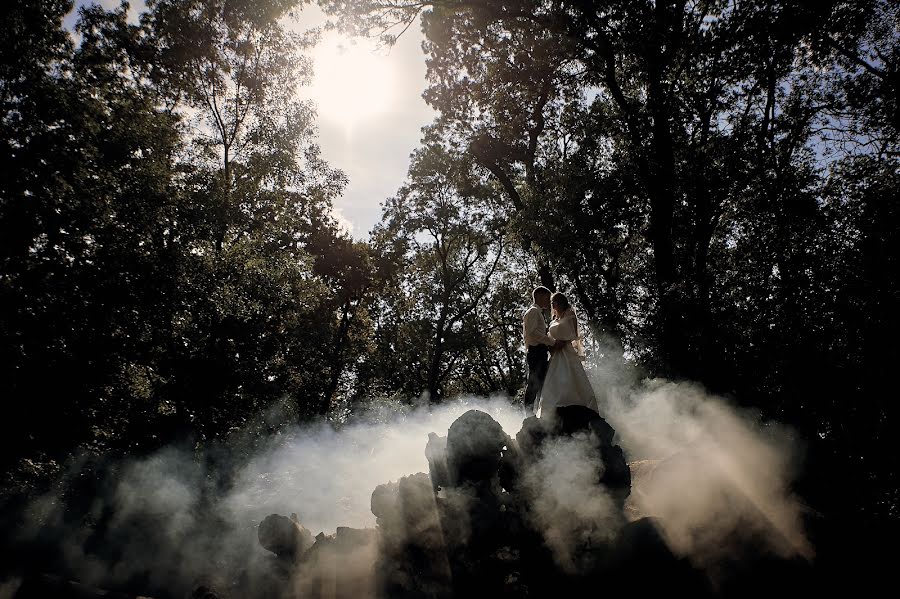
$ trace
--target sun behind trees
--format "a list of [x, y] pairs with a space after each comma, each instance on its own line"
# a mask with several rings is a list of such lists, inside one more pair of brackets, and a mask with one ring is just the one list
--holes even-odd
[[595, 375], [622, 361], [650, 376], [691, 380], [794, 429], [809, 451], [797, 489], [821, 514], [872, 529], [897, 515], [897, 409], [891, 375], [898, 362], [900, 167], [898, 160], [900, 4], [888, 0], [707, 2], [490, 0], [317, 2], [348, 31], [395, 38], [408, 26], [424, 29], [428, 103], [437, 111], [395, 196], [384, 199], [382, 220], [365, 242], [345, 234], [332, 214], [347, 178], [323, 159], [316, 142], [316, 107], [303, 100], [316, 34], [298, 32], [292, 19], [308, 3], [295, 0], [148, 0], [138, 23], [129, 22], [126, 9], [83, 8], [73, 33], [62, 26], [71, 0], [10, 0], [0, 21], [0, 305], [0, 377], [4, 401], [3, 497], [25, 497], [48, 488], [72, 457], [141, 454], [185, 439], [204, 457], [238, 437], [260, 443], [289, 424], [323, 418], [337, 425], [380, 409], [401, 412], [424, 397], [436, 404], [461, 394], [521, 396], [525, 381], [520, 317], [535, 283], [569, 292], [593, 340]]

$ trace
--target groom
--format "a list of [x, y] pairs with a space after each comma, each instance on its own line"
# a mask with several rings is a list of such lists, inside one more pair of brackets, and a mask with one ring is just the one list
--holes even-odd
[[523, 402], [527, 411], [533, 414], [537, 409], [537, 405], [547, 372], [549, 351], [557, 345], [554, 339], [547, 334], [547, 324], [543, 313], [551, 308], [551, 291], [543, 286], [533, 289], [533, 305], [523, 314], [523, 330], [524, 340], [527, 350], [528, 381]]

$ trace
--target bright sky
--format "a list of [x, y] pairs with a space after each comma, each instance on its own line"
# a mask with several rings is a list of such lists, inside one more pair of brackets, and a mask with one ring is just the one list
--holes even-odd
[[[419, 143], [422, 127], [431, 121], [434, 114], [421, 97], [425, 84], [425, 62], [421, 49], [422, 33], [417, 27], [411, 27], [391, 50], [378, 49], [369, 40], [351, 40], [332, 32], [327, 32], [314, 52], [315, 76], [313, 85], [300, 93], [314, 100], [319, 107], [319, 142], [326, 160], [347, 174], [349, 183], [343, 195], [335, 201], [336, 215], [357, 239], [365, 239], [373, 226], [380, 220], [381, 202], [394, 194], [404, 180], [408, 167], [410, 154]], [[305, 29], [321, 25], [325, 18], [317, 6], [306, 6], [300, 16], [300, 26]], [[108, 8], [118, 6], [121, 0], [76, 0], [76, 7], [98, 3]], [[133, 0], [131, 12], [134, 19], [143, 7], [143, 0]], [[73, 13], [65, 22], [70, 28], [76, 20]]]
[[[382, 201], [396, 192], [406, 176], [410, 154], [417, 146], [421, 136], [421, 128], [433, 119], [434, 113], [421, 97], [425, 84], [425, 59], [421, 50], [422, 34], [418, 27], [411, 27], [390, 50], [378, 49], [368, 40], [348, 40], [333, 32], [326, 33], [313, 54], [316, 74], [309, 94], [319, 105], [320, 144], [326, 159], [349, 176], [349, 184], [344, 194], [335, 203], [339, 215], [352, 226], [351, 231], [356, 238], [364, 238], [380, 218]], [[320, 24], [324, 18], [316, 7], [307, 7], [300, 22], [311, 27]]]

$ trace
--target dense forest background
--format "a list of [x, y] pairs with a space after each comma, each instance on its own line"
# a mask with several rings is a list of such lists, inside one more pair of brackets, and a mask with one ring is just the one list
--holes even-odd
[[800, 492], [823, 511], [873, 522], [898, 516], [897, 390], [900, 289], [900, 4], [891, 0], [604, 1], [488, 0], [319, 2], [347, 31], [387, 37], [422, 23], [428, 70], [427, 101], [438, 113], [412, 157], [407, 182], [383, 204], [383, 219], [366, 242], [353, 239], [336, 223], [331, 205], [347, 181], [316, 148], [316, 107], [299, 99], [298, 85], [309, 79], [313, 35], [295, 33], [289, 21], [307, 3], [294, 0], [150, 0], [137, 25], [128, 21], [125, 10], [83, 9], [73, 34], [62, 26], [72, 0], [7, 0], [0, 15], [0, 379], [3, 387], [4, 496], [42, 488], [76, 452], [140, 454], [187, 437], [202, 446], [255, 426], [262, 436], [281, 426], [323, 417], [338, 423], [376, 403], [438, 402], [462, 394], [521, 396], [525, 375], [519, 318], [535, 283], [570, 292], [591, 330], [594, 359], [626, 361], [649, 375], [698, 381], [713, 392], [793, 427], [808, 446]]

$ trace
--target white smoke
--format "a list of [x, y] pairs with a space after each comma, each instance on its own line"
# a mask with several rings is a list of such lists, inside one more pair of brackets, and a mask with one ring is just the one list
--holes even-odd
[[514, 438], [525, 416], [523, 410], [504, 399], [460, 398], [432, 408], [422, 407], [397, 419], [379, 423], [359, 422], [336, 430], [326, 425], [313, 428], [299, 428], [251, 459], [241, 471], [233, 491], [226, 502], [234, 516], [248, 515], [257, 519], [271, 513], [297, 513], [300, 521], [312, 531], [334, 531], [337, 526], [365, 527], [374, 525], [375, 520], [370, 510], [370, 496], [376, 486], [418, 472], [429, 472], [424, 450], [430, 431], [445, 436], [453, 421], [471, 408], [486, 412], [499, 422], [507, 434]]
[[756, 412], [740, 409], [693, 383], [678, 383], [657, 379], [643, 379], [614, 359], [597, 364], [591, 373], [600, 397], [602, 414], [617, 431], [617, 440], [633, 465], [633, 490], [628, 504], [639, 516], [655, 516], [671, 549], [702, 567], [714, 567], [718, 559], [738, 557], [748, 545], [766, 549], [782, 557], [812, 557], [814, 552], [803, 531], [802, 518], [807, 509], [790, 489], [799, 467], [799, 442], [786, 426], [762, 420]]
[[540, 532], [559, 565], [567, 571], [574, 572], [579, 569], [579, 548], [602, 544], [612, 540], [622, 524], [620, 515], [611, 497], [597, 487], [597, 483], [603, 471], [601, 456], [586, 434], [577, 434], [571, 438], [563, 437], [546, 441], [541, 447], [537, 461], [526, 467], [523, 477], [524, 487], [530, 498], [530, 507], [533, 523]]
[[[297, 514], [301, 523], [313, 532], [333, 533], [338, 526], [371, 527], [370, 496], [376, 486], [413, 473], [428, 471], [424, 450], [430, 431], [444, 436], [453, 420], [472, 408], [489, 413], [513, 439], [526, 414], [504, 398], [462, 398], [429, 408], [424, 407], [378, 420], [363, 418], [338, 428], [322, 424], [296, 427], [276, 436], [243, 460], [229, 480], [222, 480], [211, 460], [197, 460], [192, 449], [165, 448], [146, 458], [120, 463], [87, 512], [89, 519], [105, 522], [100, 539], [92, 539], [84, 522], [62, 522], [58, 513], [59, 497], [51, 494], [35, 503], [20, 538], [33, 541], [52, 530], [70, 569], [81, 581], [101, 586], [140, 578], [150, 588], [190, 589], [201, 583], [254, 586], [271, 556], [256, 541], [256, 527], [268, 513]], [[618, 432], [615, 442], [622, 446], [629, 460], [643, 460], [635, 474], [630, 508], [639, 514], [655, 516], [671, 549], [704, 567], [749, 539], [785, 556], [813, 554], [800, 523], [804, 506], [789, 492], [796, 465], [795, 443], [787, 430], [739, 411], [694, 385], [641, 380], [612, 362], [601, 362], [590, 370], [605, 417]], [[546, 443], [539, 457], [525, 472], [525, 484], [532, 497], [532, 516], [561, 566], [573, 567], [578, 547], [606, 537], [622, 523], [611, 499], [596, 488], [598, 459], [589, 443], [577, 438]], [[248, 571], [239, 583], [230, 580], [236, 563]], [[114, 548], [100, 553], [88, 547]]]
[[[62, 499], [85, 475], [84, 463], [74, 464], [58, 489], [31, 504], [17, 540], [25, 544], [46, 543], [57, 548], [68, 574], [83, 582], [100, 587], [134, 584], [134, 580], [145, 581], [143, 590], [165, 589], [177, 595], [204, 584], [217, 588], [259, 588], [264, 582], [272, 555], [257, 544], [257, 524], [269, 514], [297, 514], [300, 522], [314, 533], [333, 534], [338, 526], [373, 527], [376, 520], [370, 509], [371, 495], [376, 486], [428, 468], [424, 451], [429, 432], [446, 433], [451, 423], [466, 411], [476, 408], [492, 415], [511, 436], [518, 431], [525, 413], [502, 398], [459, 398], [435, 407], [379, 416], [376, 423], [364, 418], [336, 429], [327, 423], [293, 427], [269, 440], [240, 463], [233, 478], [224, 482], [216, 467], [216, 452], [199, 461], [192, 448], [166, 447], [145, 458], [112, 464], [84, 514], [74, 521], [62, 514]], [[234, 582], [235, 568], [246, 571], [241, 581]]]

